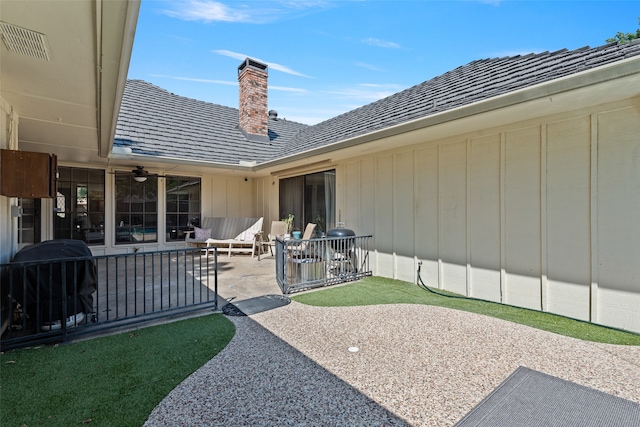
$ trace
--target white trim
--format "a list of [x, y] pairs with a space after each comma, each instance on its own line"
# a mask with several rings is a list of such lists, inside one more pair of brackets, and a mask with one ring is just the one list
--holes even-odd
[[507, 300], [505, 294], [507, 287], [506, 279], [507, 281], [506, 266], [507, 264], [506, 243], [506, 132], [500, 132], [500, 169], [499, 174], [500, 190], [500, 302], [503, 303]]
[[547, 236], [547, 144], [547, 134], [548, 128], [545, 122], [540, 129], [540, 221], [540, 278], [540, 311], [548, 311], [549, 301], [549, 292], [547, 276], [548, 265]]
[[589, 296], [590, 300], [590, 316], [589, 320], [596, 323], [599, 321], [598, 310], [598, 294], [599, 288], [598, 277], [599, 273], [598, 268], [598, 141], [598, 118], [596, 114], [590, 114], [591, 143], [590, 164], [591, 169], [590, 194], [590, 230], [591, 244], [590, 249], [591, 279]]
[[470, 214], [471, 206], [471, 194], [470, 190], [471, 164], [472, 138], [466, 138], [466, 165], [465, 169], [466, 173], [466, 184], [465, 191], [466, 197], [465, 220], [466, 260], [466, 296], [472, 296], [472, 270], [471, 266], [472, 262], [472, 253], [471, 248], [472, 244], [471, 239], [471, 212]]

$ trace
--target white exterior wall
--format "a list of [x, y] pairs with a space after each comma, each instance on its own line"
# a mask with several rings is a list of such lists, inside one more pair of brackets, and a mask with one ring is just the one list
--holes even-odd
[[250, 179], [246, 181], [240, 176], [218, 175], [208, 175], [202, 177], [202, 217], [252, 217], [257, 216], [254, 186], [254, 180]]
[[640, 156], [640, 99], [634, 103], [618, 104], [599, 111], [583, 111], [471, 134], [440, 141], [426, 141], [405, 150], [349, 160], [337, 165], [337, 208], [344, 222], [359, 234], [374, 234], [374, 249], [372, 255], [374, 274], [415, 282], [418, 261], [423, 261], [421, 277], [429, 285], [475, 297], [559, 314], [640, 332]]
[[[11, 205], [17, 205], [17, 199], [0, 195], [0, 264], [9, 262], [17, 249], [17, 218], [11, 217]], [[0, 98], [0, 149], [17, 149], [18, 117], [12, 110], [10, 105], [2, 98]]]
[[640, 107], [634, 107], [599, 114], [596, 118], [597, 162], [598, 167], [596, 185], [592, 191], [597, 194], [595, 219], [593, 226], [596, 244], [592, 246], [593, 259], [592, 270], [596, 278], [593, 286], [597, 291], [593, 315], [603, 323], [640, 331], [640, 152]]
[[257, 215], [263, 216], [263, 228], [265, 233], [269, 233], [272, 221], [276, 221], [280, 220], [279, 215], [279, 182], [274, 176], [255, 179], [255, 184], [256, 192], [254, 197]]

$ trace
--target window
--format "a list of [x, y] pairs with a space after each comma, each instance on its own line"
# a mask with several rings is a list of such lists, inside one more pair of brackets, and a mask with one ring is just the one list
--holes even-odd
[[158, 207], [157, 198], [157, 176], [149, 176], [145, 182], [135, 182], [131, 173], [116, 173], [115, 178], [115, 244], [122, 244], [144, 242], [157, 242]]
[[318, 232], [324, 233], [335, 226], [335, 170], [330, 170], [296, 177], [281, 179], [279, 183], [280, 197], [279, 205], [280, 218], [284, 218], [290, 213], [294, 215], [294, 229], [302, 231], [307, 223], [316, 223]]
[[105, 175], [104, 170], [66, 167], [58, 167], [59, 174], [57, 198], [54, 203], [54, 238], [59, 239], [71, 239], [82, 240], [88, 244], [104, 244], [105, 188]]
[[40, 242], [40, 213], [41, 199], [32, 199], [20, 198], [18, 200], [18, 204], [22, 209], [22, 215], [18, 219], [18, 244], [27, 246], [26, 245]]
[[167, 241], [185, 240], [184, 231], [193, 231], [193, 227], [200, 225], [201, 211], [201, 183], [200, 178], [169, 176], [166, 179], [166, 227]]

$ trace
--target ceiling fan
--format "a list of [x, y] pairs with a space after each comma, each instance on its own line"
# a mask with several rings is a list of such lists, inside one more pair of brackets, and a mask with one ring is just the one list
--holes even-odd
[[140, 182], [145, 182], [149, 176], [149, 172], [145, 170], [143, 166], [136, 166], [136, 169], [132, 170], [133, 178], [135, 181]]
[[133, 179], [138, 182], [144, 182], [146, 181], [148, 177], [165, 177], [164, 175], [160, 175], [151, 173], [144, 169], [144, 166], [136, 166], [136, 168], [130, 171], [133, 176]]

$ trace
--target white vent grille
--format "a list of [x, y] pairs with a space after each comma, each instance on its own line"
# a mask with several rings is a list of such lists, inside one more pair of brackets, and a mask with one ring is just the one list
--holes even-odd
[[47, 38], [44, 34], [12, 25], [5, 22], [0, 21], [0, 32], [3, 40], [9, 51], [40, 59], [47, 61], [51, 60], [50, 50], [48, 44]]

